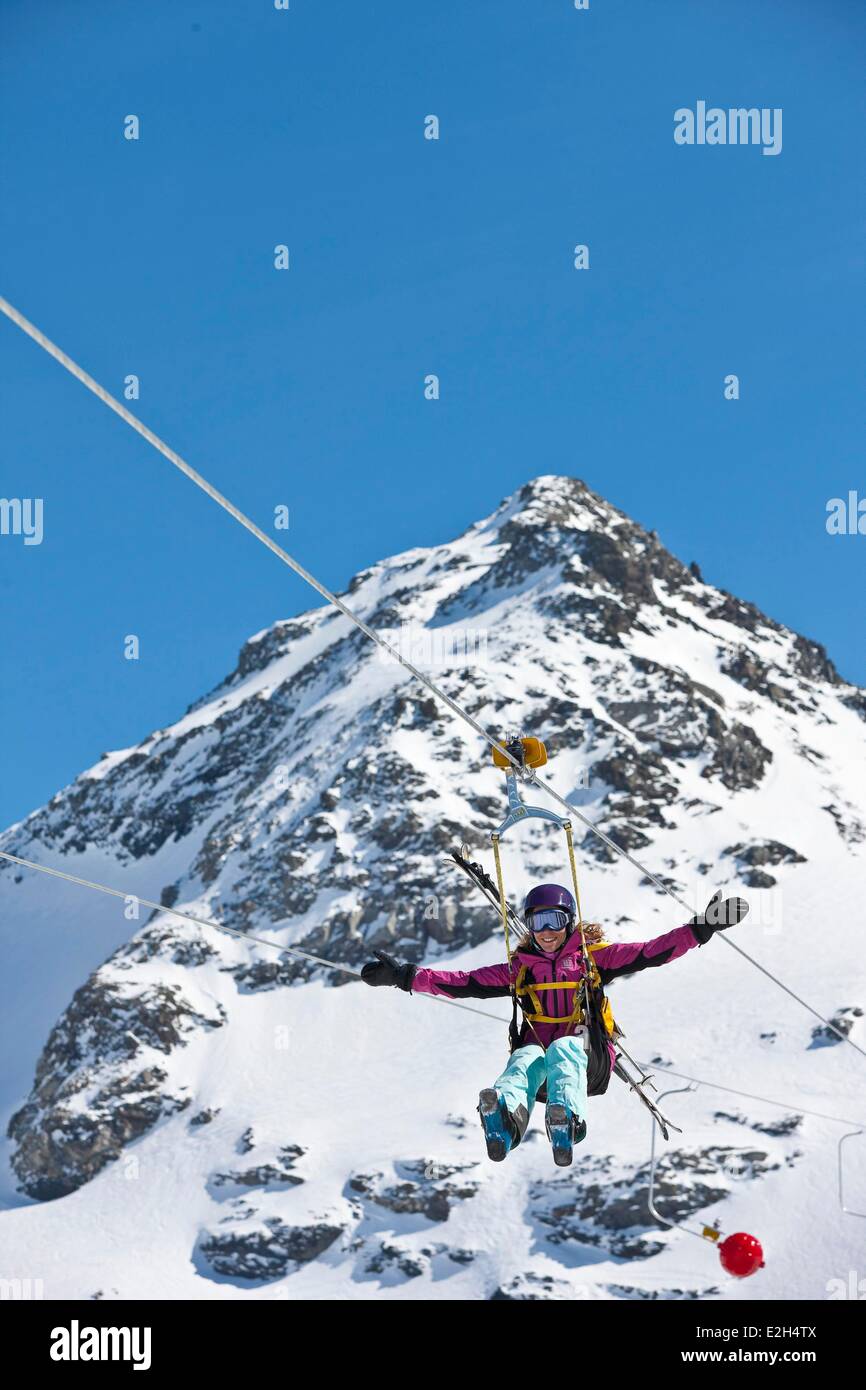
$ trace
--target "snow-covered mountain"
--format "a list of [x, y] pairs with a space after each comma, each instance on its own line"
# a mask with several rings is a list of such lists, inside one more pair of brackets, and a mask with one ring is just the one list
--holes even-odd
[[[782, 1102], [782, 1109], [703, 1086], [662, 1105], [685, 1131], [664, 1149], [658, 1204], [676, 1219], [755, 1231], [766, 1243], [767, 1268], [745, 1284], [723, 1276], [711, 1245], [657, 1225], [646, 1212], [649, 1117], [619, 1082], [591, 1105], [590, 1134], [567, 1173], [554, 1169], [537, 1114], [532, 1136], [500, 1167], [486, 1161], [474, 1112], [477, 1091], [500, 1071], [506, 1052], [507, 1002], [479, 1005], [502, 1024], [423, 998], [375, 990], [275, 951], [181, 922], [173, 907], [356, 967], [378, 946], [407, 959], [466, 967], [503, 958], [497, 918], [446, 858], [461, 843], [489, 864], [489, 832], [503, 814], [504, 786], [481, 741], [332, 609], [321, 607], [250, 638], [228, 678], [169, 728], [103, 760], [0, 839], [0, 848], [125, 890], [127, 903], [1, 864], [4, 970], [0, 984], [0, 1109], [9, 1160], [0, 1218], [1, 1278], [42, 1279], [46, 1297], [447, 1298], [827, 1297], [827, 1283], [863, 1266], [864, 1223], [839, 1211], [835, 1145], [845, 1126], [801, 1113], [864, 1117], [864, 1062], [718, 939], [668, 968], [616, 983], [611, 997], [632, 1054], [657, 1061], [659, 1090], [686, 1084], [660, 1075], [663, 1067]], [[545, 739], [555, 788], [700, 908], [718, 886], [745, 893], [753, 912], [731, 937], [864, 1045], [866, 989], [860, 902], [866, 838], [866, 693], [841, 680], [822, 648], [705, 581], [638, 525], [573, 478], [536, 478], [453, 542], [387, 559], [353, 579], [346, 600], [496, 735], [516, 729]], [[584, 909], [615, 940], [644, 939], [677, 924], [683, 914], [638, 872], [588, 832], [579, 849]], [[566, 875], [559, 836], [536, 823], [504, 842], [513, 899], [535, 879]], [[846, 1147], [849, 1202], [866, 1211], [866, 1137]], [[137, 912], [136, 894], [164, 903], [161, 913]]]

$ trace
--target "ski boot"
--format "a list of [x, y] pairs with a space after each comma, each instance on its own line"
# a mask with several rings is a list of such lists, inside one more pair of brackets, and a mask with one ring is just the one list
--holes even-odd
[[513, 1116], [496, 1090], [491, 1088], [482, 1090], [479, 1096], [478, 1112], [480, 1116], [485, 1138], [488, 1157], [495, 1162], [503, 1161], [512, 1148], [519, 1144], [525, 1130], [527, 1117], [522, 1106], [518, 1107], [518, 1113]]
[[565, 1106], [556, 1104], [548, 1104], [546, 1108], [546, 1131], [552, 1146], [554, 1162], [558, 1166], [570, 1166], [573, 1160], [573, 1145], [581, 1142], [586, 1134], [586, 1122], [579, 1118]]

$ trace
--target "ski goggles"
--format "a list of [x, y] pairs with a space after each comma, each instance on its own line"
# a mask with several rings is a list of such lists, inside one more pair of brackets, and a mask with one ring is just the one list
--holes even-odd
[[540, 931], [546, 930], [558, 932], [567, 928], [570, 920], [569, 915], [564, 909], [540, 909], [531, 913], [527, 925], [530, 931], [534, 934]]

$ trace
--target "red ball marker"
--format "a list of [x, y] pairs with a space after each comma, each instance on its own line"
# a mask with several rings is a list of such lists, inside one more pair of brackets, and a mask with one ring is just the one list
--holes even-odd
[[737, 1278], [748, 1278], [764, 1266], [763, 1250], [759, 1240], [751, 1234], [744, 1232], [736, 1232], [727, 1237], [719, 1247], [719, 1254], [722, 1265], [726, 1272]]

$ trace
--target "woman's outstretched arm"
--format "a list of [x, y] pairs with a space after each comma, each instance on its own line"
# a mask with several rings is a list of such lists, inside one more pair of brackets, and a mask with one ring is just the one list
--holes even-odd
[[706, 944], [715, 932], [726, 929], [742, 920], [749, 911], [748, 905], [741, 897], [723, 899], [719, 891], [711, 900], [706, 910], [684, 925], [646, 942], [612, 944], [596, 948], [592, 954], [603, 984], [625, 975], [629, 975], [647, 968], [664, 965], [679, 958], [694, 947]]
[[661, 966], [679, 958], [687, 952], [700, 944], [690, 925], [684, 925], [646, 942], [615, 943], [594, 949], [591, 953], [604, 985], [617, 978], [638, 972], [647, 968]]
[[436, 970], [400, 962], [383, 952], [376, 951], [376, 960], [364, 966], [360, 974], [365, 983], [374, 986], [392, 986], [408, 991], [459, 998], [488, 998], [509, 995], [511, 988], [511, 976], [507, 962], [467, 972]]
[[507, 962], [468, 971], [445, 971], [423, 968], [417, 969], [411, 986], [413, 992], [444, 995], [453, 998], [476, 998], [480, 999], [507, 996], [510, 992], [512, 983]]

